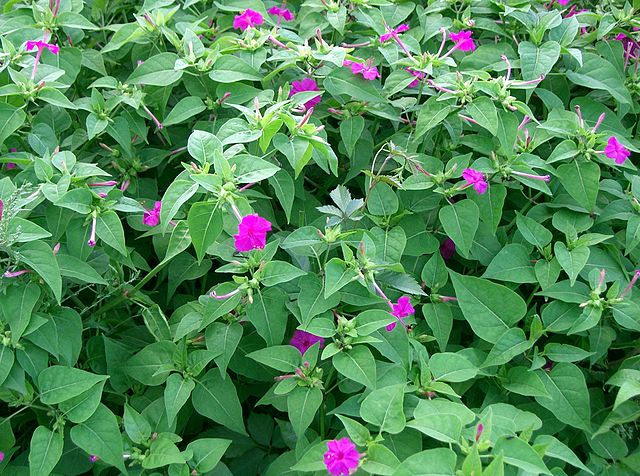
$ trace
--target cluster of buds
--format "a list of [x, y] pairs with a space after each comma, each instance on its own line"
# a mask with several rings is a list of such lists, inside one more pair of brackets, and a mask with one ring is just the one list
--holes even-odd
[[323, 371], [320, 367], [312, 367], [308, 361], [304, 361], [302, 366], [295, 368], [294, 373], [282, 375], [274, 377], [275, 382], [286, 382], [280, 385], [288, 388], [292, 388], [296, 386], [316, 387], [323, 389], [323, 383], [322, 379]]

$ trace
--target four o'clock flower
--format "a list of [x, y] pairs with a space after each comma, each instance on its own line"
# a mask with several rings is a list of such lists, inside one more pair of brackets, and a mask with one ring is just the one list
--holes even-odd
[[[391, 314], [397, 318], [402, 323], [403, 318], [415, 313], [415, 309], [411, 306], [410, 298], [406, 296], [403, 296], [399, 298], [397, 303], [391, 304], [392, 310]], [[385, 327], [387, 331], [391, 331], [395, 328], [397, 323], [394, 322]]]
[[356, 472], [362, 456], [357, 450], [356, 445], [347, 437], [336, 440], [327, 441], [327, 450], [324, 454], [324, 463], [327, 470], [332, 476], [348, 476]]
[[256, 214], [251, 214], [241, 217], [238, 227], [238, 233], [233, 236], [236, 249], [240, 252], [245, 252], [257, 249], [263, 249], [266, 244], [266, 234], [271, 231], [272, 226], [270, 222]]
[[264, 20], [261, 14], [256, 11], [251, 9], [247, 9], [241, 14], [234, 17], [233, 25], [234, 29], [239, 29], [243, 31], [247, 30], [249, 28], [255, 28], [255, 27], [263, 24]]
[[154, 227], [158, 225], [160, 221], [160, 213], [162, 205], [162, 201], [156, 201], [153, 209], [145, 210], [143, 217], [143, 224], [148, 225], [146, 226]]
[[89, 239], [87, 243], [89, 247], [95, 247], [96, 243], [96, 236], [97, 218], [97, 214], [94, 212], [93, 214], [91, 231]]
[[608, 158], [614, 159], [616, 164], [621, 165], [630, 156], [631, 152], [623, 145], [619, 142], [615, 136], [611, 136], [608, 140], [607, 144], [603, 151]]
[[37, 51], [35, 59], [34, 66], [32, 70], [31, 78], [32, 80], [36, 77], [37, 70], [42, 53], [44, 49], [48, 49], [52, 53], [56, 55], [59, 53], [59, 46], [45, 42], [47, 41], [40, 40], [36, 41], [26, 41], [26, 50], [31, 51], [37, 48]]
[[400, 33], [408, 31], [410, 29], [409, 25], [405, 24], [402, 24], [397, 27], [393, 29], [392, 29], [387, 26], [387, 33], [384, 34], [380, 36], [380, 42], [384, 43], [385, 42], [392, 38], [394, 38]]
[[290, 341], [290, 345], [294, 346], [303, 354], [312, 346], [318, 341], [321, 349], [324, 345], [324, 338], [320, 337], [308, 332], [300, 330], [295, 330], [293, 335]]
[[447, 237], [440, 245], [439, 250], [441, 255], [444, 260], [448, 260], [452, 258], [455, 254], [456, 248], [455, 243], [451, 239]]
[[[315, 81], [311, 78], [305, 78], [299, 81], [293, 81], [291, 84], [291, 89], [289, 95], [291, 97], [301, 92], [312, 91], [320, 91]], [[321, 100], [320, 94], [317, 96], [312, 98], [303, 104], [306, 110], [315, 107]]]
[[287, 21], [291, 21], [295, 18], [292, 12], [286, 8], [282, 7], [274, 6], [266, 10], [270, 15], [277, 16], [279, 22], [281, 18]]
[[488, 187], [488, 183], [486, 182], [483, 174], [475, 169], [468, 168], [463, 171], [462, 176], [467, 183], [467, 186], [472, 186], [478, 194], [484, 194]]
[[473, 32], [469, 30], [462, 30], [457, 33], [449, 33], [449, 39], [455, 43], [455, 49], [458, 49], [462, 51], [473, 51], [477, 48], [472, 38]]
[[407, 72], [408, 72], [416, 78], [407, 86], [410, 88], [415, 88], [419, 84], [421, 80], [425, 78], [425, 73], [418, 71], [416, 71], [410, 68], [405, 68]]
[[370, 80], [374, 80], [377, 78], [381, 77], [380, 73], [376, 67], [371, 65], [369, 61], [365, 63], [361, 63], [349, 60], [345, 60], [343, 63], [343, 66], [350, 67], [352, 72], [354, 75], [361, 74], [365, 79]]
[[640, 270], [636, 270], [630, 282], [619, 296], [620, 299], [624, 298], [624, 297], [633, 287], [637, 281], [640, 277]]

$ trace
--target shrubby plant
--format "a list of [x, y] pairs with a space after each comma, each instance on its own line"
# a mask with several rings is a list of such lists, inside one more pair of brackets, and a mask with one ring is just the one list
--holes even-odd
[[254, 0], [2, 0], [0, 72], [0, 263], [0, 321], [4, 327], [0, 352], [0, 469], [6, 474], [248, 475], [252, 474], [499, 475], [635, 475], [640, 467], [637, 420], [640, 413], [640, 293], [633, 288], [640, 274], [640, 177], [637, 172], [640, 2], [481, 0], [470, 1], [311, 0], [280, 2]]

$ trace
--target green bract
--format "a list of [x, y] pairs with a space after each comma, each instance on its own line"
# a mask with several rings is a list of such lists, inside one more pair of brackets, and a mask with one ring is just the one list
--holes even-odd
[[307, 474], [407, 476], [632, 475], [640, 469], [640, 289], [640, 175], [636, 167], [640, 150], [640, 1], [396, 0], [0, 0], [0, 401], [0, 473], [11, 475], [303, 475]]

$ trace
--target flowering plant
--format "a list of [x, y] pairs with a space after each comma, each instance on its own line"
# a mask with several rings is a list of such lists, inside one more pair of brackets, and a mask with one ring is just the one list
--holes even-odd
[[0, 473], [14, 475], [355, 475], [627, 475], [640, 468], [640, 409], [640, 293], [635, 287], [640, 274], [640, 109], [640, 5], [638, 1], [406, 0], [148, 0], [142, 1], [0, 0], [0, 323], [2, 330], [0, 353]]

